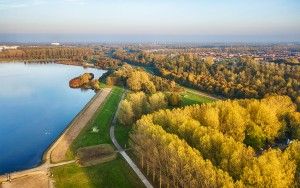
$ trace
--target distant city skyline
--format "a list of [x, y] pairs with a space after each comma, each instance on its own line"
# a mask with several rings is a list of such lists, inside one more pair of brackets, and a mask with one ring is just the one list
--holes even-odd
[[186, 41], [205, 42], [300, 42], [300, 0], [216, 0], [212, 1], [206, 0], [200, 1], [192, 0], [188, 1], [180, 0], [102, 0], [102, 1], [90, 0], [0, 0], [0, 42], [43, 42], [57, 40], [73, 42], [106, 42], [130, 41], [137, 42], [141, 41], [176, 42]]

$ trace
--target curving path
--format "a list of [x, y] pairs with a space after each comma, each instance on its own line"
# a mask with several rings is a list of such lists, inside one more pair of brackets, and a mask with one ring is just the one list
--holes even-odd
[[[118, 106], [118, 107], [113, 119], [110, 129], [110, 137], [113, 143], [117, 149], [117, 150], [122, 156], [131, 168], [132, 168], [139, 178], [143, 183], [146, 187], [147, 188], [153, 188], [153, 186], [151, 184], [143, 174], [141, 171], [137, 166], [127, 154], [124, 149], [120, 146], [115, 137], [114, 131], [115, 129], [116, 121], [116, 117], [120, 107], [120, 102]], [[124, 93], [121, 99], [122, 100], [124, 96]]]

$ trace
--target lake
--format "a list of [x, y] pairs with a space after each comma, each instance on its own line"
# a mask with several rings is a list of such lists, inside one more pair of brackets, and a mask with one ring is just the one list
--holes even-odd
[[94, 73], [97, 78], [106, 71], [97, 69], [89, 68], [84, 69], [83, 67], [57, 64], [36, 64], [14, 63], [0, 63], [0, 174], [26, 169], [37, 166], [41, 163], [43, 154], [51, 144], [64, 130], [73, 119], [95, 94], [93, 90], [70, 89], [68, 84], [69, 80], [86, 72]]

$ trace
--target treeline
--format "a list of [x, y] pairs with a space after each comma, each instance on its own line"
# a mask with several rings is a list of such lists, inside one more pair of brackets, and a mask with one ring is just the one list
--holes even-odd
[[143, 92], [139, 92], [135, 93], [129, 93], [124, 100], [121, 101], [120, 105], [120, 109], [117, 117], [120, 123], [124, 125], [132, 125], [136, 120], [140, 119], [142, 115], [156, 111], [162, 109], [169, 107], [179, 106], [181, 102], [181, 98], [179, 94], [173, 93], [169, 93], [167, 94], [160, 92], [155, 93], [151, 95], [147, 95]]
[[43, 47], [22, 47], [17, 49], [7, 50], [3, 50], [0, 54], [0, 59], [5, 60], [17, 60], [38, 61], [45, 62], [58, 61], [64, 64], [77, 64], [73, 62], [79, 62], [79, 66], [83, 63], [88, 63], [93, 65], [99, 68], [106, 69], [114, 69], [122, 65], [121, 61], [110, 57], [107, 55], [108, 49], [104, 48], [80, 47], [75, 46], [73, 47], [57, 47], [45, 46]]
[[48, 60], [46, 59], [52, 60], [65, 59], [81, 61], [81, 60], [86, 59], [94, 53], [93, 49], [89, 48], [69, 47], [22, 47], [24, 48], [20, 48], [12, 50], [5, 50], [1, 52], [0, 53], [0, 58], [3, 59], [7, 59], [28, 60]]
[[295, 99], [300, 95], [300, 66], [295, 65], [279, 64], [271, 62], [258, 62], [254, 59], [250, 57], [246, 57], [235, 59], [229, 59], [216, 62], [210, 57], [203, 58], [197, 54], [189, 53], [171, 54], [173, 53], [164, 54], [148, 53], [139, 51], [137, 52], [124, 51], [119, 50], [114, 52], [114, 57], [130, 63], [149, 66], [153, 66], [161, 76], [173, 80], [186, 86], [191, 87], [230, 98], [261, 98], [267, 95], [275, 94], [282, 95], [287, 95]]
[[108, 72], [102, 76], [102, 79], [105, 80], [108, 85], [116, 85], [128, 87], [131, 90], [135, 92], [142, 91], [148, 94], [152, 94], [157, 92], [158, 91], [179, 91], [183, 88], [178, 87], [174, 81], [172, 81], [162, 78], [161, 77], [152, 75], [144, 71], [143, 69], [139, 68], [134, 68], [131, 66], [127, 64], [126, 64], [121, 67], [113, 71]]
[[131, 138], [131, 144], [135, 155], [148, 175], [152, 175], [153, 180], [164, 187], [296, 187], [300, 186], [300, 113], [296, 111], [296, 107], [288, 97], [282, 96], [273, 96], [260, 100], [253, 99], [221, 101], [209, 104], [189, 106], [183, 109], [167, 110], [160, 110], [154, 113], [146, 115], [136, 122]]

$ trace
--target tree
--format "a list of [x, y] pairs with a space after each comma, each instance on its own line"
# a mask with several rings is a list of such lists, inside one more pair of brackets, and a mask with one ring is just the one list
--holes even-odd
[[169, 105], [175, 107], [175, 106], [179, 106], [181, 103], [181, 96], [177, 93], [172, 92], [172, 93], [168, 95], [168, 101]]
[[149, 105], [147, 101], [147, 98], [144, 92], [138, 92], [136, 93], [132, 93], [127, 96], [127, 100], [130, 101], [134, 115], [134, 119], [136, 120], [142, 116], [142, 114], [146, 114], [144, 113], [148, 112], [149, 107], [148, 107]]
[[296, 164], [297, 168], [296, 169], [297, 173], [295, 175], [295, 187], [299, 187], [300, 185], [300, 141], [298, 140], [296, 140], [288, 146], [284, 153], [285, 153], [290, 160], [294, 160]]
[[300, 140], [300, 112], [292, 112], [294, 113], [290, 113], [287, 118], [289, 119], [288, 132], [288, 133], [290, 137], [290, 139], [296, 139]]
[[242, 180], [246, 186], [257, 187], [291, 187], [294, 182], [294, 177], [296, 166], [294, 162], [288, 159], [288, 157], [277, 150], [269, 150], [255, 160], [251, 166], [245, 168], [243, 173]]
[[121, 102], [119, 112], [117, 117], [120, 123], [124, 124], [125, 125], [131, 125], [134, 121], [134, 114], [133, 112], [131, 103], [127, 100], [126, 99], [122, 101]]
[[149, 100], [150, 111], [153, 112], [157, 110], [162, 109], [167, 107], [167, 100], [166, 102], [165, 95], [163, 93], [159, 92], [157, 93], [156, 93], [150, 96], [148, 100]]

